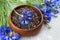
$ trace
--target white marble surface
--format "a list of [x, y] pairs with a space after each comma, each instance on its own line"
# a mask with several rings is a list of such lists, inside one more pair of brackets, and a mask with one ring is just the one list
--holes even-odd
[[36, 36], [26, 37], [21, 37], [20, 40], [60, 40], [60, 12], [57, 16], [59, 17], [55, 18], [52, 18], [52, 19], [50, 23], [51, 27], [51, 29], [49, 29], [44, 25], [43, 25], [41, 30]]

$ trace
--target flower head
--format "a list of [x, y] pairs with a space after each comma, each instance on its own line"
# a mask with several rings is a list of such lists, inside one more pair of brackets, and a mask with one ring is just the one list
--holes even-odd
[[[13, 40], [13, 37], [15, 37], [14, 40], [18, 40], [20, 38], [20, 35], [16, 33], [13, 33], [11, 36], [10, 35], [8, 35], [10, 32], [11, 30], [10, 27], [4, 26], [4, 25], [0, 26], [0, 38], [1, 40]], [[7, 33], [9, 33], [7, 34]]]
[[31, 15], [32, 10], [28, 10], [28, 12], [26, 9], [22, 9], [21, 15], [22, 13], [23, 17], [20, 17], [19, 15], [18, 20], [19, 22], [24, 25], [24, 24], [26, 25], [30, 22], [27, 20], [29, 20], [33, 19], [31, 18], [32, 14]]
[[[57, 6], [59, 2], [58, 1], [60, 0], [48, 0], [50, 1], [44, 0], [44, 4], [43, 4], [41, 9], [40, 9], [42, 13], [44, 16], [45, 17], [46, 16], [48, 17], [43, 19], [47, 21], [48, 19], [49, 23], [51, 21], [52, 13], [55, 14], [59, 13], [58, 12], [58, 10], [55, 10], [55, 9]], [[36, 6], [35, 6], [35, 7], [39, 8]], [[37, 5], [37, 4], [36, 3], [36, 5]], [[54, 11], [53, 9], [54, 8]]]

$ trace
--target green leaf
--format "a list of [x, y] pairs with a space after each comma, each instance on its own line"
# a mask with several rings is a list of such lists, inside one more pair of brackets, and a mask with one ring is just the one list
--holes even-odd
[[35, 3], [39, 5], [42, 5], [40, 4], [44, 1], [42, 0], [26, 0], [26, 3], [29, 4], [35, 4]]

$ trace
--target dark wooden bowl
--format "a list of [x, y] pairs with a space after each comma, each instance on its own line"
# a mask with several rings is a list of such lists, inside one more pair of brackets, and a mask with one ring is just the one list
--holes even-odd
[[17, 6], [17, 7], [13, 9], [21, 8], [22, 7], [26, 7], [24, 6], [28, 7], [27, 6], [32, 8], [32, 9], [37, 11], [37, 12], [41, 17], [40, 23], [37, 25], [38, 26], [34, 28], [29, 30], [26, 30], [16, 27], [13, 23], [11, 19], [11, 17], [13, 10], [12, 11], [9, 15], [8, 18], [8, 22], [10, 26], [13, 31], [18, 33], [23, 36], [32, 35], [38, 31], [40, 28], [41, 30], [41, 28], [43, 24], [43, 16], [40, 10], [37, 8], [31, 5], [19, 5], [21, 6]]

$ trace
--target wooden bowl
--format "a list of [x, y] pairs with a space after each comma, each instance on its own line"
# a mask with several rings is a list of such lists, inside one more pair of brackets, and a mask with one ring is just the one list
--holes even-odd
[[[41, 28], [43, 24], [43, 16], [40, 10], [37, 8], [31, 5], [22, 5], [18, 6], [12, 10], [12, 11], [9, 15], [8, 18], [8, 22], [11, 28], [14, 32], [18, 33], [23, 36], [34, 35], [40, 28], [41, 30]], [[32, 9], [37, 11], [37, 12], [41, 17], [40, 23], [37, 25], [38, 26], [34, 28], [29, 30], [26, 30], [16, 27], [13, 23], [11, 19], [11, 15], [12, 15], [13, 10], [19, 8], [27, 6], [25, 7], [31, 7]]]

